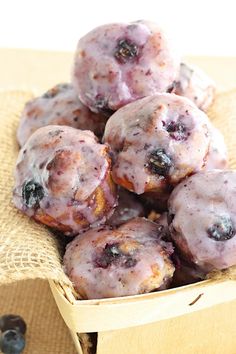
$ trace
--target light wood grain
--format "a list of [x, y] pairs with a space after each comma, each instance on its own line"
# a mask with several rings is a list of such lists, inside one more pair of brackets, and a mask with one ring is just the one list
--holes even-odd
[[130, 329], [124, 329], [115, 331], [99, 333], [99, 337], [97, 350], [97, 354], [236, 354], [236, 326], [235, 322], [236, 308], [236, 301], [220, 305], [207, 310], [203, 310], [183, 316], [147, 325], [137, 327]]

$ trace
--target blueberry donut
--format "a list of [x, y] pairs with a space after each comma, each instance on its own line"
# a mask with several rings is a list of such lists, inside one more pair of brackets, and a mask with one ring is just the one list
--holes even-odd
[[110, 114], [111, 111], [114, 111], [130, 102], [149, 95], [152, 95], [158, 92], [165, 92], [168, 88], [178, 76], [180, 63], [164, 33], [156, 24], [145, 21], [138, 21], [130, 23], [119, 23], [104, 25], [96, 28], [80, 39], [75, 56], [72, 78], [73, 83], [81, 101], [93, 111]]
[[23, 111], [17, 133], [17, 138], [20, 146], [23, 146], [27, 140], [32, 134], [34, 131], [41, 127], [49, 125], [61, 125], [70, 126], [74, 128], [93, 131], [98, 136], [102, 136], [107, 118], [100, 114], [96, 114], [90, 111], [87, 107], [82, 104], [71, 84], [59, 84], [54, 87], [39, 97], [35, 98], [27, 103]]
[[166, 288], [170, 281], [174, 271], [174, 266], [169, 256], [174, 252], [171, 243], [164, 242], [161, 238], [162, 234], [162, 229], [156, 224], [143, 218], [135, 218], [122, 225], [115, 229], [106, 227], [90, 230], [81, 235], [76, 237], [72, 242], [68, 244], [64, 258], [64, 268], [79, 294], [86, 299], [93, 299], [125, 296], [146, 293], [156, 290]]
[[173, 90], [172, 92], [178, 95], [184, 96], [188, 98], [196, 104], [199, 109], [206, 111], [212, 103], [215, 95], [216, 88], [214, 82], [199, 68], [185, 63], [181, 63], [180, 67], [180, 71], [179, 78], [174, 82], [173, 86]]
[[110, 162], [107, 146], [98, 143], [96, 137], [92, 132], [79, 130], [65, 126], [46, 126], [33, 133], [21, 150], [18, 157], [15, 174], [14, 202], [17, 208], [27, 215], [44, 224], [61, 231], [68, 235], [74, 235], [91, 227], [105, 223], [111, 215], [116, 204], [116, 189], [111, 179]]
[[137, 198], [137, 196], [120, 187], [118, 190], [118, 204], [113, 214], [109, 220], [107, 222], [108, 225], [114, 226], [118, 226], [136, 217], [141, 217], [145, 215], [145, 211], [142, 203]]
[[218, 129], [211, 125], [210, 130], [210, 143], [208, 155], [206, 159], [206, 163], [204, 167], [205, 170], [218, 169], [226, 169], [228, 166], [228, 154], [223, 135], [221, 133]]
[[198, 173], [185, 180], [174, 189], [169, 200], [170, 228], [171, 236], [183, 258], [206, 273], [213, 270], [219, 270], [224, 269], [236, 264], [236, 206], [235, 202], [236, 192], [236, 171], [229, 171], [213, 170]]
[[209, 121], [205, 113], [200, 110], [188, 99], [172, 94], [165, 93], [151, 96], [142, 99], [123, 107], [111, 116], [106, 125], [104, 136], [104, 141], [110, 145], [113, 152], [114, 164], [112, 172], [114, 181], [118, 184], [129, 190], [138, 194], [149, 193], [155, 193], [155, 198], [166, 201], [172, 188], [187, 176], [200, 171], [204, 166], [206, 157], [208, 153], [210, 140], [209, 131]]

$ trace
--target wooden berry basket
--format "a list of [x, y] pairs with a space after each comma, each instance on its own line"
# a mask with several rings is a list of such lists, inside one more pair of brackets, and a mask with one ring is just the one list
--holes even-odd
[[[178, 330], [170, 327], [174, 318], [178, 324], [178, 316], [192, 316], [194, 312], [209, 308], [222, 303], [228, 304], [236, 298], [236, 281], [230, 280], [225, 281], [219, 280], [207, 280], [195, 284], [144, 295], [131, 296], [122, 298], [97, 300], [76, 300], [71, 289], [51, 281], [50, 284], [52, 292], [60, 312], [70, 331], [76, 347], [79, 354], [84, 354], [88, 352], [80, 342], [80, 334], [97, 332], [97, 349], [96, 354], [156, 354], [157, 352], [165, 354], [174, 353], [190, 353], [182, 348], [176, 348], [174, 343], [178, 343]], [[196, 340], [200, 340], [196, 332], [196, 339], [192, 338], [189, 329], [180, 317], [179, 325], [182, 321], [182, 330], [189, 335], [192, 344], [191, 353], [207, 353], [205, 354], [219, 353], [219, 340], [215, 341], [215, 334], [220, 333], [220, 343], [227, 341], [227, 333], [225, 337], [221, 326], [225, 326], [225, 332], [230, 322], [223, 315], [220, 323], [215, 323], [212, 329], [212, 322], [207, 311], [205, 311], [205, 316], [201, 316], [201, 331], [210, 332], [208, 343], [209, 352], [206, 347], [203, 352], [198, 351], [199, 346]], [[163, 320], [166, 320], [164, 326], [170, 330], [165, 333], [166, 338], [173, 346], [172, 351], [165, 351], [166, 344], [159, 341], [157, 333]], [[215, 314], [222, 313], [222, 308], [218, 306], [213, 309]], [[225, 354], [236, 353], [236, 351], [220, 351]], [[235, 310], [232, 315], [236, 314]], [[234, 338], [234, 346], [236, 342]]]

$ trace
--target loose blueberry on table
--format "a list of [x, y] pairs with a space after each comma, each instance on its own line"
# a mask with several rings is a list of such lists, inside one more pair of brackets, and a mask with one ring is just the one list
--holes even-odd
[[25, 346], [25, 339], [23, 335], [23, 334], [16, 330], [8, 330], [4, 332], [3, 333], [0, 339], [0, 347], [1, 351], [5, 354], [21, 354]]
[[25, 347], [25, 335], [27, 327], [25, 322], [22, 317], [21, 317], [17, 315], [8, 314], [10, 315], [5, 315], [0, 317], [0, 350], [5, 354], [21, 354], [23, 351]]
[[27, 327], [27, 326], [24, 320], [21, 316], [12, 314], [8, 314], [0, 317], [0, 331], [3, 332], [4, 332], [10, 329], [18, 330], [20, 332], [24, 335], [26, 333]]

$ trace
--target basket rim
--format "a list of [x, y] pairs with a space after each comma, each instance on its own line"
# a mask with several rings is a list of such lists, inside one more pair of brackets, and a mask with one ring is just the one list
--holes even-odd
[[194, 289], [203, 289], [214, 284], [225, 282], [225, 283], [233, 281], [235, 280], [227, 279], [207, 279], [198, 282], [174, 288], [167, 289], [144, 294], [131, 295], [127, 296], [119, 297], [108, 298], [96, 299], [82, 299], [78, 298], [77, 294], [74, 289], [64, 283], [58, 282], [53, 280], [49, 280], [50, 285], [56, 288], [58, 292], [62, 295], [67, 302], [73, 305], [81, 305], [85, 306], [92, 305], [112, 305], [130, 303], [137, 303], [141, 301], [147, 301], [168, 296], [173, 296], [174, 294], [178, 294], [182, 292], [190, 291]]
[[229, 302], [236, 299], [236, 280], [230, 280], [212, 279], [182, 287], [154, 293], [130, 297], [116, 298], [96, 300], [77, 300], [69, 290], [71, 290], [62, 285], [50, 280], [50, 286], [59, 310], [68, 328], [74, 332], [79, 333], [86, 333], [110, 331], [125, 328], [140, 326], [185, 315], [223, 303]]

